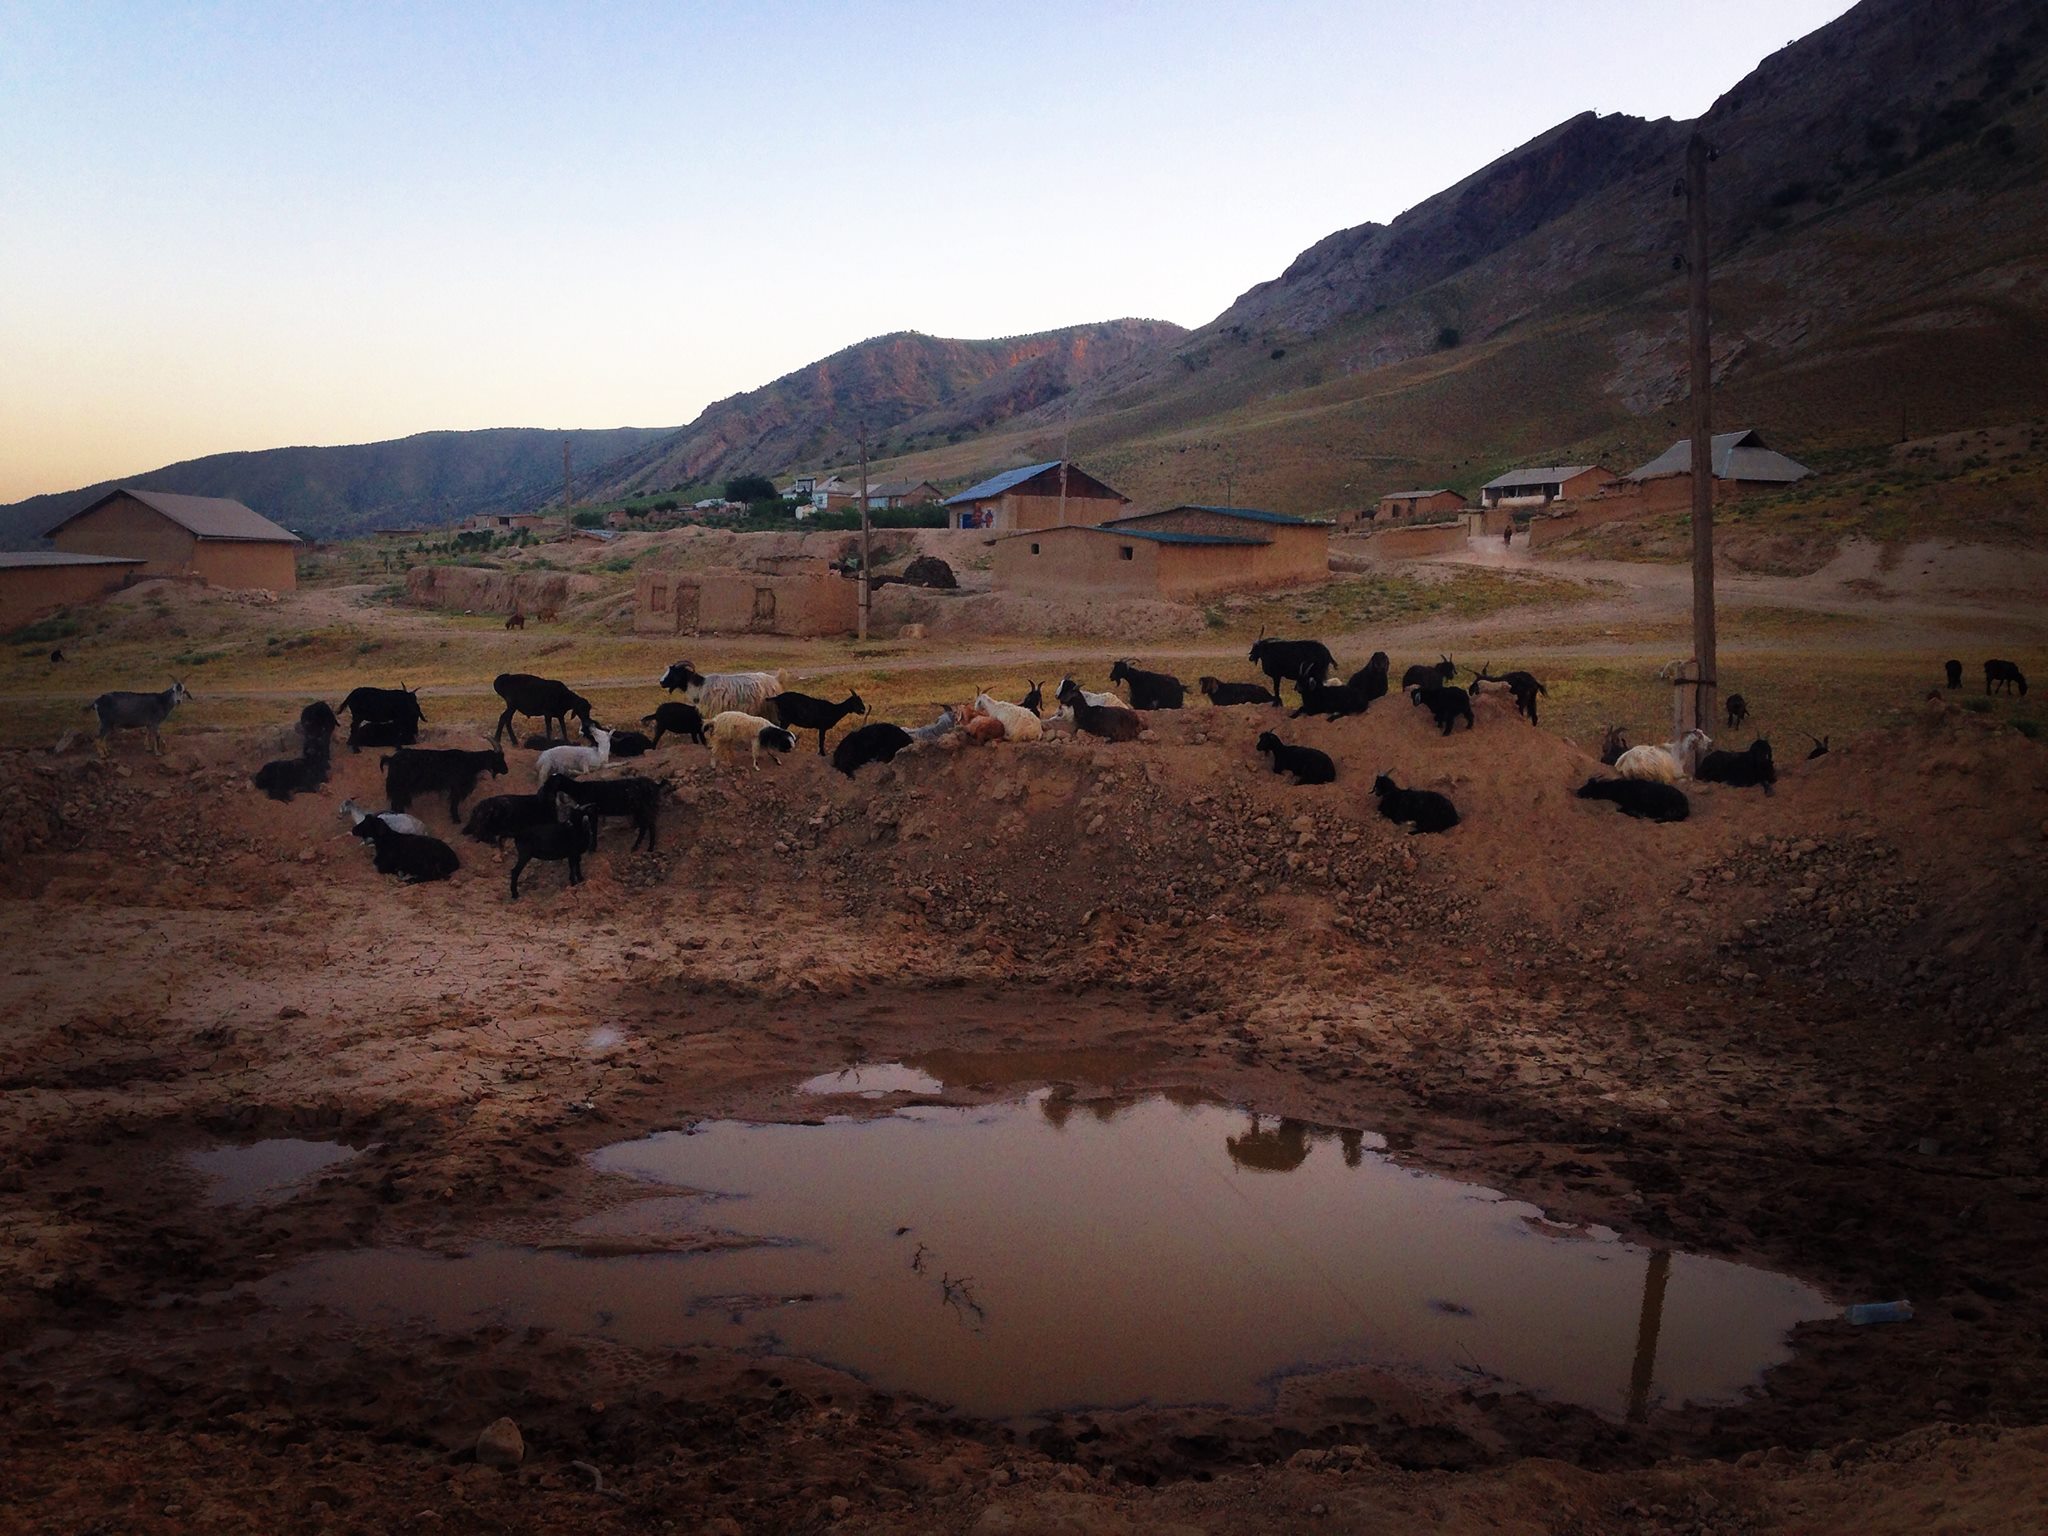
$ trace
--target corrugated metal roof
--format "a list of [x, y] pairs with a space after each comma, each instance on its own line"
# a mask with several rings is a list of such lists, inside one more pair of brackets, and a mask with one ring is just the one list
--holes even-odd
[[1562, 482], [1599, 465], [1565, 465], [1524, 468], [1513, 470], [1486, 482], [1485, 489], [1502, 489], [1510, 486]]
[[947, 499], [943, 504], [947, 506], [996, 497], [1044, 471], [1057, 468], [1061, 461], [1049, 461], [1006, 471], [986, 479]]
[[1285, 525], [1306, 525], [1307, 520], [1290, 515], [1279, 514], [1258, 509], [1204, 504], [1176, 504], [1158, 512], [1141, 514], [1113, 521], [1114, 525], [1130, 524], [1146, 517], [1152, 517], [1174, 512], [1191, 511], [1207, 513], [1257, 523]]
[[199, 538], [230, 541], [301, 542], [297, 536], [239, 502], [225, 498], [200, 497], [119, 486], [53, 526], [45, 536], [122, 495], [130, 496], [162, 514]]
[[144, 564], [141, 558], [70, 553], [59, 551], [0, 551], [0, 568], [15, 568], [117, 564]]
[[1380, 501], [1417, 499], [1430, 497], [1449, 493], [1449, 488], [1390, 491], [1381, 495]]
[[1271, 540], [1253, 537], [1187, 533], [1167, 530], [1149, 530], [1111, 524], [1069, 524], [1034, 530], [1024, 530], [1000, 534], [989, 543], [1025, 538], [1038, 538], [1066, 533], [1107, 535], [1112, 537], [1141, 539], [1158, 543], [1263, 547], [1270, 545]]
[[[1712, 436], [1710, 456], [1714, 478], [1738, 481], [1791, 483], [1814, 472], [1785, 455], [1769, 448], [1752, 428]], [[1629, 479], [1640, 480], [1690, 472], [1690, 438], [1677, 442], [1653, 460], [1630, 473]]]

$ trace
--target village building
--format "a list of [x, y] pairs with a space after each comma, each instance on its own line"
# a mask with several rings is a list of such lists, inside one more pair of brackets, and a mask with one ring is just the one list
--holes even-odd
[[[1712, 436], [1710, 457], [1716, 502], [1779, 489], [1814, 474], [1810, 468], [1769, 447], [1754, 429], [1743, 429]], [[1645, 510], [1667, 510], [1691, 505], [1691, 457], [1690, 439], [1677, 441], [1662, 454], [1633, 471], [1625, 479], [1639, 492]]]
[[868, 491], [868, 505], [870, 510], [885, 510], [932, 504], [942, 500], [940, 491], [929, 480], [917, 481], [902, 480], [870, 484]]
[[1374, 521], [1382, 524], [1398, 521], [1449, 519], [1467, 512], [1467, 502], [1462, 494], [1447, 488], [1388, 492], [1380, 498], [1374, 516]]
[[795, 514], [802, 521], [817, 512], [858, 509], [858, 485], [848, 484], [837, 475], [797, 475], [780, 493], [786, 499], [800, 502]]
[[139, 558], [46, 551], [14, 552], [0, 552], [0, 631], [11, 631], [44, 614], [72, 604], [96, 600], [130, 581], [144, 563]]
[[298, 537], [238, 501], [127, 488], [112, 490], [50, 529], [47, 536], [61, 553], [120, 557], [141, 561], [140, 576], [198, 578], [218, 587], [295, 590]]
[[1619, 478], [1614, 471], [1600, 465], [1561, 465], [1523, 468], [1509, 471], [1487, 482], [1481, 492], [1483, 506], [1535, 507], [1559, 500], [1572, 500], [1590, 496]]
[[1115, 595], [1185, 601], [1224, 591], [1272, 588], [1321, 580], [1327, 573], [1329, 525], [1256, 509], [1185, 504], [1100, 524], [1069, 523], [1005, 534], [993, 540], [992, 572], [996, 589], [1052, 596]]
[[374, 537], [380, 540], [388, 540], [423, 539], [436, 531], [422, 526], [399, 526], [397, 527], [380, 527], [373, 530]]
[[798, 637], [836, 636], [855, 632], [858, 625], [858, 583], [833, 571], [826, 561], [812, 557], [772, 557], [759, 560], [757, 569], [646, 570], [636, 578], [634, 629], [642, 634], [763, 634]]
[[496, 533], [514, 533], [521, 530], [537, 530], [547, 527], [549, 519], [539, 514], [533, 513], [478, 513], [466, 519], [463, 526], [468, 531], [486, 531]]
[[1103, 523], [1120, 514], [1130, 499], [1071, 462], [1050, 461], [1001, 472], [945, 500], [949, 528], [982, 529], [1003, 532]]

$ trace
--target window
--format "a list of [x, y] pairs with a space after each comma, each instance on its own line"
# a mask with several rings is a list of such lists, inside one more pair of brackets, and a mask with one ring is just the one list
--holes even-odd
[[1030, 545], [1030, 553], [1035, 556], [1040, 554], [1040, 545], [1035, 542]]
[[1123, 545], [1119, 547], [1120, 559], [1129, 561], [1134, 559], [1134, 546]]

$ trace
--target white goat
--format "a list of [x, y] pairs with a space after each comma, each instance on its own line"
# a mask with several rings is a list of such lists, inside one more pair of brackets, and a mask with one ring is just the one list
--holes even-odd
[[1006, 739], [1018, 742], [1036, 741], [1041, 739], [1043, 732], [1042, 720], [1034, 712], [1020, 705], [1003, 701], [983, 692], [974, 700], [976, 709], [1002, 722]]
[[1711, 740], [1702, 729], [1695, 728], [1667, 746], [1639, 746], [1624, 752], [1614, 764], [1615, 773], [1622, 778], [1675, 784], [1694, 775], [1701, 757], [1711, 746]]
[[[1081, 694], [1083, 701], [1092, 707], [1129, 709], [1133, 707], [1124, 697], [1113, 692], [1107, 693], [1100, 693], [1082, 689]], [[1068, 684], [1075, 681], [1070, 677], [1063, 677], [1060, 690], [1063, 692]]]
[[352, 828], [359, 826], [366, 817], [374, 817], [396, 831], [412, 835], [429, 835], [426, 825], [419, 819], [407, 813], [397, 812], [370, 812], [351, 799], [344, 799], [339, 806], [340, 814], [348, 818]]
[[795, 739], [791, 732], [769, 720], [737, 710], [719, 712], [706, 723], [707, 740], [714, 765], [722, 765], [744, 746], [748, 751], [753, 767], [758, 770], [761, 749], [769, 749], [771, 765], [778, 761], [776, 754], [794, 750]]
[[544, 786], [552, 775], [559, 773], [572, 777], [602, 768], [609, 762], [612, 732], [597, 726], [589, 732], [596, 746], [567, 744], [550, 748], [540, 753], [535, 762], [536, 786]]
[[696, 706], [706, 721], [720, 713], [734, 711], [758, 713], [772, 697], [782, 691], [781, 673], [764, 671], [700, 674], [687, 661], [674, 664], [664, 672], [659, 685], [666, 690], [680, 690], [686, 700]]

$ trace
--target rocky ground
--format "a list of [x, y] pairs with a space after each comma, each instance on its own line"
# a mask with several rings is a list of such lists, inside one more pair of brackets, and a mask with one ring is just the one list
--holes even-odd
[[[375, 875], [332, 811], [341, 793], [375, 799], [373, 757], [343, 758], [331, 794], [275, 806], [246, 787], [275, 733], [174, 731], [170, 757], [0, 756], [0, 894], [9, 928], [0, 1082], [0, 1530], [1388, 1530], [2022, 1530], [2042, 1515], [2048, 1420], [2048, 1130], [2039, 1113], [2048, 1035], [2048, 756], [2016, 733], [1936, 702], [1911, 724], [1787, 767], [1776, 796], [1704, 786], [1688, 824], [1650, 828], [1571, 796], [1590, 764], [1573, 744], [1493, 708], [1448, 740], [1405, 707], [1314, 730], [1343, 772], [1328, 788], [1285, 787], [1249, 749], [1262, 720], [1193, 709], [1130, 746], [1077, 743], [922, 754], [847, 782], [802, 752], [777, 769], [716, 775], [696, 748], [665, 749], [650, 766], [675, 781], [657, 852], [632, 854], [615, 826], [582, 888], [543, 867], [515, 906], [489, 853], [457, 838], [466, 867], [448, 884], [404, 889]], [[606, 1198], [585, 1152], [699, 1116], [799, 1117], [789, 1084], [842, 1063], [952, 1051], [1014, 1058], [1016, 1082], [1058, 1081], [1065, 1057], [1106, 1048], [1140, 1055], [1120, 1089], [1191, 1089], [1318, 1123], [1376, 1128], [1409, 1159], [1643, 1240], [1766, 1263], [1848, 1300], [1911, 1297], [1915, 1321], [1883, 1330], [1821, 1322], [1742, 1405], [1667, 1410], [1638, 1425], [1480, 1387], [1433, 1397], [1346, 1374], [1296, 1381], [1260, 1411], [1160, 1406], [990, 1425], [797, 1358], [709, 1350], [656, 1355], [546, 1330], [382, 1328], [271, 1306], [251, 1287], [305, 1255], [378, 1244], [457, 1253], [484, 1236], [541, 1232]], [[369, 1150], [279, 1207], [205, 1206], [180, 1153], [278, 1134], [333, 1137]], [[1466, 821], [1448, 837], [1412, 840], [1373, 816], [1365, 786], [1375, 771], [1453, 795]], [[522, 1431], [517, 1465], [487, 1465], [477, 1433], [502, 1414]]]

